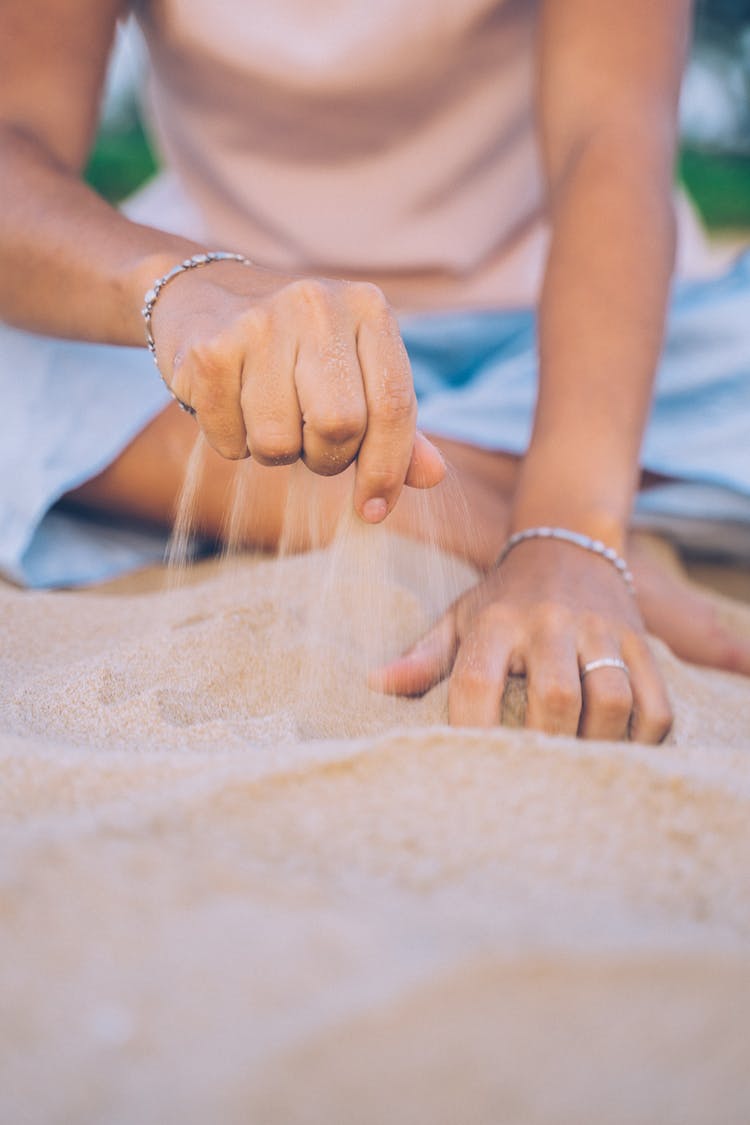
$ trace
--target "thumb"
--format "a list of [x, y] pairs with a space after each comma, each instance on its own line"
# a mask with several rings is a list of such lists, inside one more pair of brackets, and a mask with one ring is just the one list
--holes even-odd
[[408, 486], [420, 489], [430, 488], [442, 481], [446, 472], [446, 465], [441, 453], [433, 443], [421, 432], [417, 430], [411, 458], [405, 481]]
[[368, 678], [368, 685], [373, 690], [388, 694], [411, 696], [422, 695], [446, 676], [451, 670], [457, 650], [456, 623], [452, 608], [438, 621], [436, 625], [405, 653], [384, 667], [373, 671]]

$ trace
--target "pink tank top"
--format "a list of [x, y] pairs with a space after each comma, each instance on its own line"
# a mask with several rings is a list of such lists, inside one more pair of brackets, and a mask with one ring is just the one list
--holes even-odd
[[222, 246], [240, 250], [262, 265], [298, 273], [367, 278], [382, 285], [397, 308], [412, 308], [527, 303], [536, 293], [544, 250], [542, 194], [532, 120], [533, 35], [537, 0], [272, 0], [152, 0], [140, 17], [152, 57], [151, 104], [158, 144], [204, 222], [205, 236]]
[[244, 252], [259, 264], [283, 271], [369, 279], [381, 285], [397, 309], [526, 305], [537, 297], [546, 248], [544, 197], [533, 120], [534, 36], [539, 0], [189, 0], [148, 0], [140, 16], [152, 58], [151, 105], [158, 142], [185, 195], [201, 217], [202, 235], [216, 246]]

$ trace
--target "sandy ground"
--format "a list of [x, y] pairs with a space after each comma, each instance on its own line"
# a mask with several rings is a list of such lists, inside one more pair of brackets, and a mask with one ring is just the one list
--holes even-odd
[[[199, 568], [181, 587], [164, 592], [159, 572], [99, 593], [44, 594], [0, 587], [0, 1120], [16, 1123], [389, 1123], [422, 1125], [747, 1124], [750, 1109], [750, 680], [684, 666], [659, 647], [677, 715], [674, 737], [666, 747], [588, 744], [501, 729], [488, 734], [446, 728], [444, 686], [418, 701], [381, 700], [363, 685], [367, 668], [414, 637], [431, 615], [471, 579], [465, 569], [412, 544], [380, 537], [368, 570], [358, 541], [303, 558], [246, 560]], [[750, 627], [750, 606], [729, 606]], [[522, 696], [516, 688], [508, 710], [517, 715]]]

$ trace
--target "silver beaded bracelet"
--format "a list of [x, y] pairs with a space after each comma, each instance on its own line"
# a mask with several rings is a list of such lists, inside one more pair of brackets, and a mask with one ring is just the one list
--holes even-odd
[[246, 266], [253, 266], [252, 262], [242, 254], [222, 251], [210, 251], [196, 254], [176, 265], [163, 276], [155, 280], [144, 296], [144, 305], [141, 311], [144, 319], [147, 345], [162, 380], [182, 410], [192, 415], [196, 413], [193, 407], [179, 399], [164, 378], [158, 362], [152, 324], [152, 314], [161, 292], [172, 280], [181, 274], [199, 267], [222, 261], [234, 261]]
[[613, 565], [621, 576], [631, 594], [635, 595], [635, 586], [633, 576], [626, 561], [613, 549], [601, 541], [580, 533], [561, 528], [541, 526], [522, 530], [510, 536], [499, 555], [495, 564], [498, 568], [515, 546], [524, 541], [537, 538], [558, 540], [574, 545], [598, 555]]

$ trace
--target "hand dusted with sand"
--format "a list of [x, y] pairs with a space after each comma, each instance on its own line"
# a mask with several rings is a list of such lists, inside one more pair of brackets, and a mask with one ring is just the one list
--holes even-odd
[[262, 465], [281, 466], [302, 459], [315, 474], [335, 476], [357, 460], [355, 507], [367, 522], [379, 522], [393, 509], [404, 483], [423, 487], [435, 484], [444, 475], [440, 454], [416, 429], [416, 402], [409, 362], [393, 312], [376, 285], [323, 280], [287, 278], [233, 263], [223, 263], [178, 278], [161, 296], [153, 315], [157, 351], [166, 380], [180, 400], [191, 406], [210, 445], [225, 458], [238, 459], [250, 455]]

